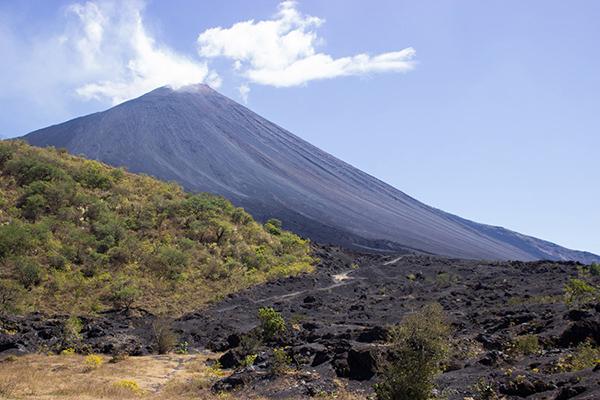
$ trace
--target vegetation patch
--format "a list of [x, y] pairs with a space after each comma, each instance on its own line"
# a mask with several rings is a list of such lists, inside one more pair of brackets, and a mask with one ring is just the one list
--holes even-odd
[[435, 378], [441, 371], [442, 364], [445, 360], [450, 350], [450, 342], [449, 338], [450, 330], [442, 308], [439, 304], [432, 304], [425, 307], [420, 311], [406, 317], [402, 323], [391, 331], [391, 354], [384, 364], [380, 374], [380, 382], [376, 384], [374, 388], [378, 399], [383, 400], [409, 399], [418, 400], [427, 400], [431, 398]]
[[308, 241], [282, 229], [280, 221], [273, 219], [261, 226], [249, 214], [220, 197], [205, 193], [188, 194], [175, 184], [162, 182], [147, 176], [133, 174], [51, 148], [39, 149], [17, 141], [2, 141], [0, 145], [0, 271], [0, 310], [15, 313], [34, 311], [76, 314], [95, 313], [113, 308], [124, 309], [142, 307], [154, 313], [183, 313], [246, 287], [274, 278], [313, 271], [313, 264]]

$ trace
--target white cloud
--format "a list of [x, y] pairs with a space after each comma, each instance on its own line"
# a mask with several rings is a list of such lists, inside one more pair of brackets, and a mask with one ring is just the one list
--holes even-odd
[[250, 91], [250, 87], [246, 84], [243, 84], [238, 87], [238, 89], [240, 97], [244, 103], [245, 104], [247, 104], [248, 100], [248, 95]]
[[115, 104], [140, 95], [160, 86], [169, 85], [176, 88], [190, 84], [208, 81], [214, 86], [220, 86], [220, 79], [214, 71], [209, 71], [207, 64], [178, 54], [165, 46], [158, 45], [153, 37], [146, 31], [141, 14], [142, 3], [134, 2], [122, 3], [117, 7], [111, 2], [88, 2], [84, 4], [75, 4], [68, 7], [68, 13], [77, 18], [79, 23], [72, 31], [63, 36], [63, 44], [74, 48], [80, 57], [82, 66], [99, 77], [76, 88], [76, 92], [85, 98], [109, 99]]
[[59, 22], [61, 29], [50, 31], [43, 25], [35, 35], [21, 35], [9, 15], [0, 15], [0, 52], [3, 56], [3, 61], [0, 65], [0, 99], [22, 99], [30, 104], [37, 103], [48, 115], [69, 115], [69, 110], [83, 99], [96, 99], [114, 104], [136, 97], [158, 87], [168, 85], [176, 88], [189, 84], [205, 82], [217, 88], [221, 82], [219, 75], [208, 68], [206, 61], [178, 53], [164, 44], [159, 43], [147, 30], [142, 15], [144, 3], [140, 1], [95, 0], [68, 5]]
[[[233, 60], [233, 69], [250, 82], [278, 87], [288, 87], [301, 85], [313, 80], [328, 79], [345, 76], [387, 72], [405, 72], [414, 68], [415, 50], [411, 47], [398, 51], [384, 53], [373, 56], [362, 54], [347, 57], [335, 58], [328, 54], [317, 52], [316, 48], [323, 43], [316, 33], [317, 28], [325, 22], [322, 18], [300, 14], [295, 1], [284, 1], [279, 6], [279, 10], [273, 19], [261, 21], [251, 20], [237, 23], [228, 28], [218, 27], [209, 29], [200, 34], [198, 38], [199, 53], [202, 57], [211, 58], [223, 57]], [[242, 97], [247, 96], [249, 89], [246, 84], [245, 95], [240, 91]]]

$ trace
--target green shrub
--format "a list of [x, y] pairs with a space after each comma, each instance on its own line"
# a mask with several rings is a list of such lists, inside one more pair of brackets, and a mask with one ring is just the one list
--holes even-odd
[[242, 360], [241, 365], [243, 367], [248, 367], [253, 365], [257, 358], [257, 354], [249, 354]]
[[163, 246], [158, 251], [154, 259], [155, 270], [161, 275], [169, 278], [170, 279], [175, 279], [187, 267], [189, 260], [185, 253], [176, 248], [168, 246]]
[[60, 170], [55, 166], [44, 160], [25, 156], [20, 158], [12, 159], [7, 162], [4, 169], [6, 173], [14, 177], [18, 185], [23, 186], [28, 185], [35, 181], [49, 181], [63, 176]]
[[[178, 314], [190, 311], [225, 295], [273, 278], [312, 271], [309, 243], [292, 233], [280, 230], [279, 234], [271, 234], [242, 209], [235, 207], [224, 198], [205, 193], [191, 195], [175, 184], [161, 182], [150, 177], [132, 174], [50, 148], [36, 148], [19, 141], [0, 142], [0, 262], [3, 268], [1, 279], [14, 282], [2, 308], [24, 309], [33, 307], [48, 314], [98, 312], [110, 307], [128, 308], [132, 301], [156, 314], [170, 312]], [[121, 277], [138, 284], [143, 290], [117, 285], [112, 277]], [[19, 287], [23, 291], [16, 301], [12, 300]], [[279, 222], [271, 221], [273, 228], [280, 228]], [[195, 293], [186, 297], [182, 292]], [[23, 285], [33, 290], [25, 291]]]
[[579, 344], [570, 354], [569, 354], [561, 358], [556, 365], [557, 372], [572, 372], [594, 367], [600, 364], [600, 348], [596, 346], [589, 340]]
[[93, 189], [101, 189], [106, 190], [110, 189], [112, 183], [110, 175], [104, 172], [98, 163], [94, 162], [88, 162], [86, 166], [82, 169], [77, 177], [78, 180], [82, 186]]
[[29, 289], [41, 283], [42, 277], [42, 270], [40, 266], [34, 261], [29, 259], [23, 258], [19, 258], [16, 262], [16, 272], [18, 281], [26, 288]]
[[592, 263], [589, 268], [591, 275], [596, 276], [600, 276], [600, 264], [596, 263]]
[[62, 334], [63, 336], [63, 346], [71, 347], [77, 344], [81, 339], [81, 332], [83, 328], [83, 324], [81, 320], [77, 317], [71, 315], [63, 324]]
[[591, 285], [585, 281], [581, 279], [575, 278], [571, 278], [565, 285], [564, 289], [565, 297], [565, 301], [569, 304], [583, 305], [594, 301], [598, 299], [599, 295], [598, 288]]
[[137, 286], [131, 283], [127, 282], [118, 282], [113, 286], [110, 294], [109, 299], [114, 308], [119, 309], [129, 310], [137, 299], [139, 298], [141, 293]]
[[274, 348], [273, 351], [273, 356], [271, 362], [271, 366], [270, 370], [273, 375], [282, 375], [287, 372], [291, 364], [291, 358], [283, 348]]
[[4, 143], [0, 143], [0, 169], [2, 169], [7, 162], [11, 159], [13, 155], [13, 151], [9, 144], [5, 142]]
[[282, 223], [279, 219], [272, 218], [267, 221], [264, 226], [267, 231], [268, 232], [273, 235], [280, 235], [282, 230]]
[[449, 349], [449, 336], [450, 330], [445, 318], [442, 307], [438, 303], [424, 307], [421, 311], [406, 317], [402, 323], [392, 330], [390, 360], [384, 361], [380, 373], [380, 382], [376, 384], [374, 388], [378, 399], [383, 400], [409, 399], [414, 400], [426, 400], [430, 398], [434, 385], [435, 378], [441, 371], [441, 365], [448, 355]]
[[6, 225], [0, 225], [0, 260], [8, 255], [18, 255], [32, 246], [32, 234], [30, 230], [27, 226], [18, 222], [14, 222]]
[[263, 307], [258, 310], [258, 315], [260, 322], [260, 327], [263, 337], [267, 341], [274, 340], [278, 335], [283, 334], [286, 330], [286, 324], [284, 319], [282, 315], [271, 307]]
[[18, 205], [22, 212], [23, 217], [29, 220], [34, 221], [41, 215], [44, 213], [48, 205], [46, 200], [44, 196], [40, 194], [34, 194], [22, 199], [22, 202]]
[[516, 354], [525, 355], [530, 355], [538, 353], [540, 350], [539, 338], [535, 335], [524, 335], [516, 337], [512, 342], [510, 350]]
[[16, 312], [19, 308], [19, 304], [20, 300], [24, 297], [24, 291], [21, 285], [14, 281], [6, 279], [2, 279], [0, 282], [0, 310], [8, 312]]
[[480, 378], [473, 388], [475, 392], [475, 397], [473, 397], [477, 400], [500, 400], [497, 389], [496, 385], [492, 382], [490, 382], [483, 378]]

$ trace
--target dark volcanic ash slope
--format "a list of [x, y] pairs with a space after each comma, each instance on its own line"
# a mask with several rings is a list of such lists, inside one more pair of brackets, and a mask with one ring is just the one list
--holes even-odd
[[507, 259], [568, 259], [589, 262], [599, 258], [593, 254], [569, 250], [553, 244], [500, 228], [474, 223], [425, 205], [394, 188], [324, 152], [204, 85], [195, 85], [177, 91], [164, 87], [105, 111], [76, 119], [30, 133], [23, 138], [33, 145], [63, 147], [74, 153], [163, 179], [177, 181], [189, 190], [214, 192], [222, 195], [248, 210], [257, 218], [277, 217], [283, 220], [286, 227], [320, 242], [332, 242], [351, 247], [369, 246], [416, 249], [430, 253], [464, 258]]

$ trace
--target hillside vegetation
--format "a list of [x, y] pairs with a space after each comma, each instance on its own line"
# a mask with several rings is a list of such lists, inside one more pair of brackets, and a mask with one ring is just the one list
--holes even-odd
[[282, 230], [278, 220], [270, 220], [264, 225], [255, 222], [249, 214], [223, 198], [208, 194], [189, 194], [176, 184], [167, 183], [71, 155], [61, 150], [35, 148], [18, 141], [0, 142], [0, 310], [11, 312], [39, 311], [93, 313], [112, 308], [142, 307], [153, 312], [181, 313], [190, 310], [242, 288], [277, 277], [291, 275], [313, 270], [309, 243], [292, 233]]

